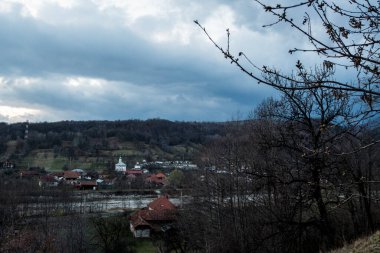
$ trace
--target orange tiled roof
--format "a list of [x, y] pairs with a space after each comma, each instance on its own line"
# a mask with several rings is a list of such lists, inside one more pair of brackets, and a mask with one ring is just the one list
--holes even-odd
[[162, 196], [154, 200], [150, 203], [148, 204], [148, 208], [152, 210], [158, 211], [167, 210], [175, 210], [176, 208], [174, 204], [170, 202], [167, 196]]
[[155, 221], [171, 221], [176, 219], [176, 210], [164, 210], [158, 211], [154, 210], [142, 209], [138, 211], [131, 215], [131, 220], [133, 221], [137, 221], [140, 219], [142, 219], [148, 222]]
[[147, 181], [151, 183], [160, 184], [164, 184], [166, 180], [166, 176], [162, 173], [157, 173], [159, 174], [154, 174], [149, 176], [146, 180]]
[[167, 197], [160, 197], [152, 201], [148, 206], [148, 208], [144, 208], [133, 213], [130, 217], [131, 224], [134, 228], [145, 225], [150, 227], [155, 230], [159, 229], [159, 225], [157, 228], [157, 224], [160, 224], [160, 222], [174, 222], [177, 218], [177, 211], [175, 206], [169, 201]]
[[66, 178], [73, 178], [77, 179], [80, 178], [80, 174], [79, 172], [71, 171], [64, 171], [64, 173], [63, 177]]
[[138, 216], [132, 221], [133, 223], [133, 227], [135, 228], [139, 226], [147, 226], [151, 227], [151, 224], [150, 224], [141, 217], [139, 216]]
[[131, 175], [136, 175], [143, 174], [143, 171], [141, 170], [126, 170], [126, 174]]

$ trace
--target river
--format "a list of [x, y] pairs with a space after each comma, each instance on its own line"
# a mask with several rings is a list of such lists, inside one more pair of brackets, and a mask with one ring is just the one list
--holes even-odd
[[[131, 211], [145, 207], [159, 195], [118, 195], [112, 194], [106, 195], [93, 192], [88, 192], [79, 194], [67, 201], [56, 201], [51, 198], [41, 198], [36, 201], [17, 205], [17, 212], [22, 216], [26, 216], [26, 217], [43, 215], [56, 216], [77, 213], [83, 214], [90, 213], [118, 212]], [[187, 196], [182, 197], [174, 197], [169, 199], [173, 204], [179, 207], [184, 203], [188, 203], [191, 198]]]

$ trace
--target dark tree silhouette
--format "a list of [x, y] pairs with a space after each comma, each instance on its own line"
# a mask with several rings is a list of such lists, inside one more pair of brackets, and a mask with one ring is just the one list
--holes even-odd
[[[188, 223], [196, 225], [184, 229], [185, 237], [192, 239], [191, 244], [211, 252], [323, 252], [343, 244], [344, 240], [374, 231], [379, 218], [375, 210], [377, 194], [372, 188], [379, 174], [376, 150], [372, 137], [366, 133], [364, 121], [366, 117], [350, 97], [336, 97], [329, 88], [307, 89], [279, 89], [283, 96], [279, 99], [267, 99], [255, 110], [255, 116], [252, 120], [231, 122], [227, 134], [201, 152], [200, 165], [203, 171], [194, 193], [194, 207], [190, 207]], [[319, 82], [329, 78], [333, 71], [321, 68], [312, 72], [307, 76], [309, 82]], [[274, 76], [269, 75], [262, 78], [269, 80]], [[196, 222], [191, 215], [198, 217]]]

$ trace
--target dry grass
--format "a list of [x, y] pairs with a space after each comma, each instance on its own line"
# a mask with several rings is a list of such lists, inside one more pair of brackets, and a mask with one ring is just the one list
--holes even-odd
[[332, 251], [331, 253], [380, 253], [380, 231], [377, 232], [371, 236], [364, 238], [359, 239], [354, 242], [351, 244], [347, 245], [340, 249]]

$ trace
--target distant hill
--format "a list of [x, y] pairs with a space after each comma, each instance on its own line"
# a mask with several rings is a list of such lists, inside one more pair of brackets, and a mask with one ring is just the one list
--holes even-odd
[[[176, 122], [159, 119], [145, 120], [91, 121], [72, 121], [29, 123], [18, 123], [12, 124], [0, 123], [0, 167], [3, 162], [9, 161], [15, 164], [18, 169], [37, 167], [53, 170], [71, 169], [76, 168], [102, 170], [112, 168], [120, 155], [130, 168], [137, 162], [144, 160], [148, 161], [167, 160], [192, 160], [205, 144], [227, 133], [234, 125], [227, 122]], [[379, 139], [380, 133], [380, 128], [372, 128], [371, 134]], [[25, 140], [25, 133], [26, 128], [28, 132]]]
[[[71, 121], [31, 123], [20, 123], [12, 124], [0, 123], [0, 161], [13, 161], [18, 168], [33, 167], [43, 167], [49, 170], [60, 170], [64, 168], [83, 168], [104, 169], [111, 168], [120, 155], [131, 167], [135, 162], [145, 160], [149, 161], [156, 160], [192, 160], [194, 156], [202, 147], [207, 142], [224, 134], [226, 123], [200, 122], [175, 122], [158, 119], [144, 121], [140, 120], [106, 121]], [[24, 132], [28, 129], [27, 138]]]

